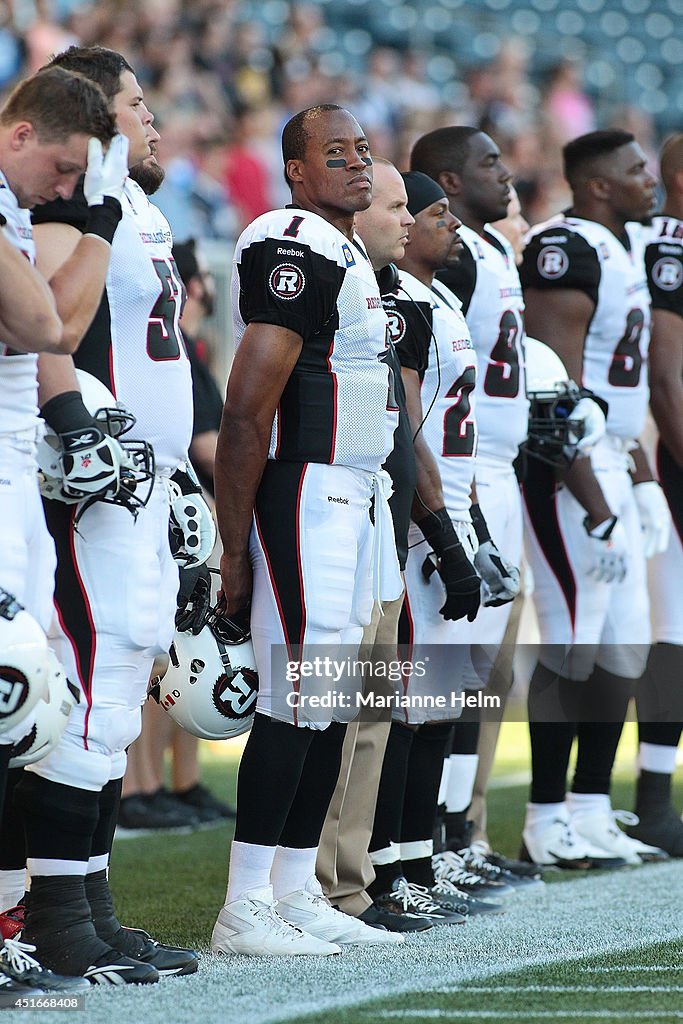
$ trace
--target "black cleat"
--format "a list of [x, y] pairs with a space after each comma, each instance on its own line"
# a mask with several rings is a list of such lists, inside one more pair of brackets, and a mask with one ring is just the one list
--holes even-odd
[[357, 917], [372, 927], [383, 927], [389, 931], [402, 932], [418, 932], [427, 930], [433, 927], [433, 923], [424, 916], [400, 910], [392, 910], [379, 906], [375, 902]]
[[160, 976], [183, 976], [195, 973], [199, 965], [199, 954], [193, 950], [159, 943], [142, 930], [132, 929], [122, 927], [114, 937], [108, 940], [117, 950], [126, 956], [143, 964], [148, 964], [155, 968]]
[[83, 977], [60, 975], [44, 967], [30, 954], [36, 951], [35, 946], [13, 939], [6, 939], [0, 949], [0, 970], [19, 983], [40, 990], [44, 993], [59, 992], [71, 995], [90, 990], [88, 982]]
[[104, 954], [84, 972], [84, 977], [93, 985], [148, 984], [158, 982], [160, 977], [159, 973], [152, 965], [134, 960], [112, 949], [109, 953]]

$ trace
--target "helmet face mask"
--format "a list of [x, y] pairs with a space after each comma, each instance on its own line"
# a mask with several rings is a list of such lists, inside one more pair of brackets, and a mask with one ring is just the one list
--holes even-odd
[[205, 624], [199, 633], [177, 631], [169, 652], [170, 665], [162, 680], [156, 680], [149, 693], [179, 725], [192, 734], [204, 739], [218, 740], [239, 736], [250, 728], [255, 710], [258, 691], [258, 675], [250, 635], [221, 614], [221, 608], [219, 603], [208, 610]]
[[577, 443], [584, 437], [584, 422], [571, 418], [581, 396], [580, 390], [572, 381], [565, 384], [558, 384], [554, 390], [530, 392], [528, 396], [530, 401], [528, 435], [524, 446], [526, 454], [550, 465], [562, 468], [571, 465], [577, 454]]

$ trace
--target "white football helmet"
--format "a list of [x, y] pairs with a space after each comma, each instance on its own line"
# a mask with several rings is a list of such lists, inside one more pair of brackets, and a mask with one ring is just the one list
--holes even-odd
[[49, 654], [46, 636], [37, 622], [15, 599], [12, 595], [0, 588], [0, 736], [17, 726], [32, 711], [39, 701], [47, 696], [50, 667]]
[[177, 631], [169, 652], [170, 664], [164, 677], [153, 681], [150, 694], [181, 728], [202, 739], [219, 740], [239, 736], [250, 728], [255, 710], [258, 690], [258, 675], [250, 636], [240, 630], [222, 614], [219, 606], [214, 606], [208, 613], [206, 623], [198, 634]]
[[95, 499], [125, 506], [134, 514], [149, 501], [154, 481], [154, 456], [152, 448], [147, 442], [129, 439], [120, 440], [134, 425], [136, 420], [100, 380], [84, 370], [77, 369], [76, 373], [85, 406], [94, 417], [103, 432], [117, 440], [128, 458], [126, 466], [122, 466], [116, 490], [109, 490], [93, 495], [90, 499], [63, 493], [62, 452], [58, 438], [48, 425], [44, 437], [37, 445], [37, 458], [39, 469], [39, 487], [44, 497], [72, 504], [85, 500], [88, 504]]
[[547, 345], [536, 339], [526, 336], [525, 341], [527, 392], [530, 402], [528, 436], [523, 446], [528, 455], [555, 466], [568, 466], [578, 453], [578, 445], [584, 434], [584, 423], [572, 415], [582, 397], [581, 389], [571, 380], [559, 356]]
[[34, 712], [34, 724], [24, 737], [13, 745], [9, 766], [13, 768], [22, 767], [42, 759], [56, 747], [64, 732], [71, 710], [80, 699], [78, 689], [67, 679], [65, 671], [54, 653], [48, 649], [50, 667], [48, 677], [48, 692], [45, 698], [38, 701]]

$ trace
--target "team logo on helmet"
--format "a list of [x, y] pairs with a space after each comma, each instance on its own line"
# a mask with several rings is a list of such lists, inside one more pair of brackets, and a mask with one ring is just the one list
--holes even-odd
[[276, 297], [285, 300], [294, 300], [302, 294], [306, 284], [306, 279], [301, 269], [293, 264], [283, 263], [274, 268], [268, 277], [268, 284], [271, 291]]
[[250, 714], [253, 710], [257, 697], [258, 673], [244, 666], [236, 670], [231, 669], [229, 673], [222, 674], [215, 682], [212, 693], [213, 703], [219, 713], [230, 719], [238, 719]]
[[29, 683], [24, 673], [15, 667], [0, 664], [0, 720], [16, 713], [26, 701], [29, 691]]
[[659, 259], [654, 265], [652, 272], [653, 279], [656, 285], [663, 290], [668, 291], [676, 290], [681, 284], [683, 280], [683, 268], [678, 260], [664, 257]]
[[565, 274], [569, 265], [569, 261], [565, 252], [561, 249], [555, 246], [546, 246], [540, 252], [537, 261], [538, 270], [541, 276], [550, 280], [558, 278]]
[[398, 344], [405, 337], [407, 327], [405, 318], [402, 314], [395, 310], [389, 310], [387, 311], [389, 337], [394, 344]]

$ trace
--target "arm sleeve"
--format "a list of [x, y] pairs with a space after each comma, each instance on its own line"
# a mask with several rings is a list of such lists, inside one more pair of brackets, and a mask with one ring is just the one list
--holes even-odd
[[477, 271], [476, 262], [472, 253], [468, 246], [464, 243], [456, 265], [440, 271], [435, 276], [455, 294], [462, 304], [462, 310], [463, 316], [467, 314], [475, 290], [477, 279]]
[[432, 337], [432, 310], [429, 302], [404, 300], [391, 296], [383, 300], [389, 323], [389, 331], [401, 365], [417, 371], [422, 380], [428, 364], [429, 348]]
[[83, 183], [82, 178], [78, 183], [70, 200], [57, 199], [35, 207], [32, 211], [32, 221], [34, 225], [46, 223], [63, 223], [71, 225], [83, 233], [88, 215], [88, 206], [83, 193]]
[[657, 242], [647, 246], [645, 255], [647, 275], [653, 309], [667, 310], [683, 318], [683, 246], [671, 243]]
[[546, 289], [556, 287], [583, 291], [597, 304], [601, 270], [597, 252], [582, 236], [564, 226], [541, 231], [531, 238], [524, 252], [520, 275], [523, 288]]
[[335, 314], [337, 298], [344, 279], [345, 270], [334, 261], [312, 249], [309, 245], [298, 242], [293, 246], [283, 245], [282, 239], [266, 238], [254, 242], [242, 251], [239, 267], [240, 283], [240, 313], [245, 323], [258, 322], [284, 327], [296, 333], [305, 340], [316, 334]]

